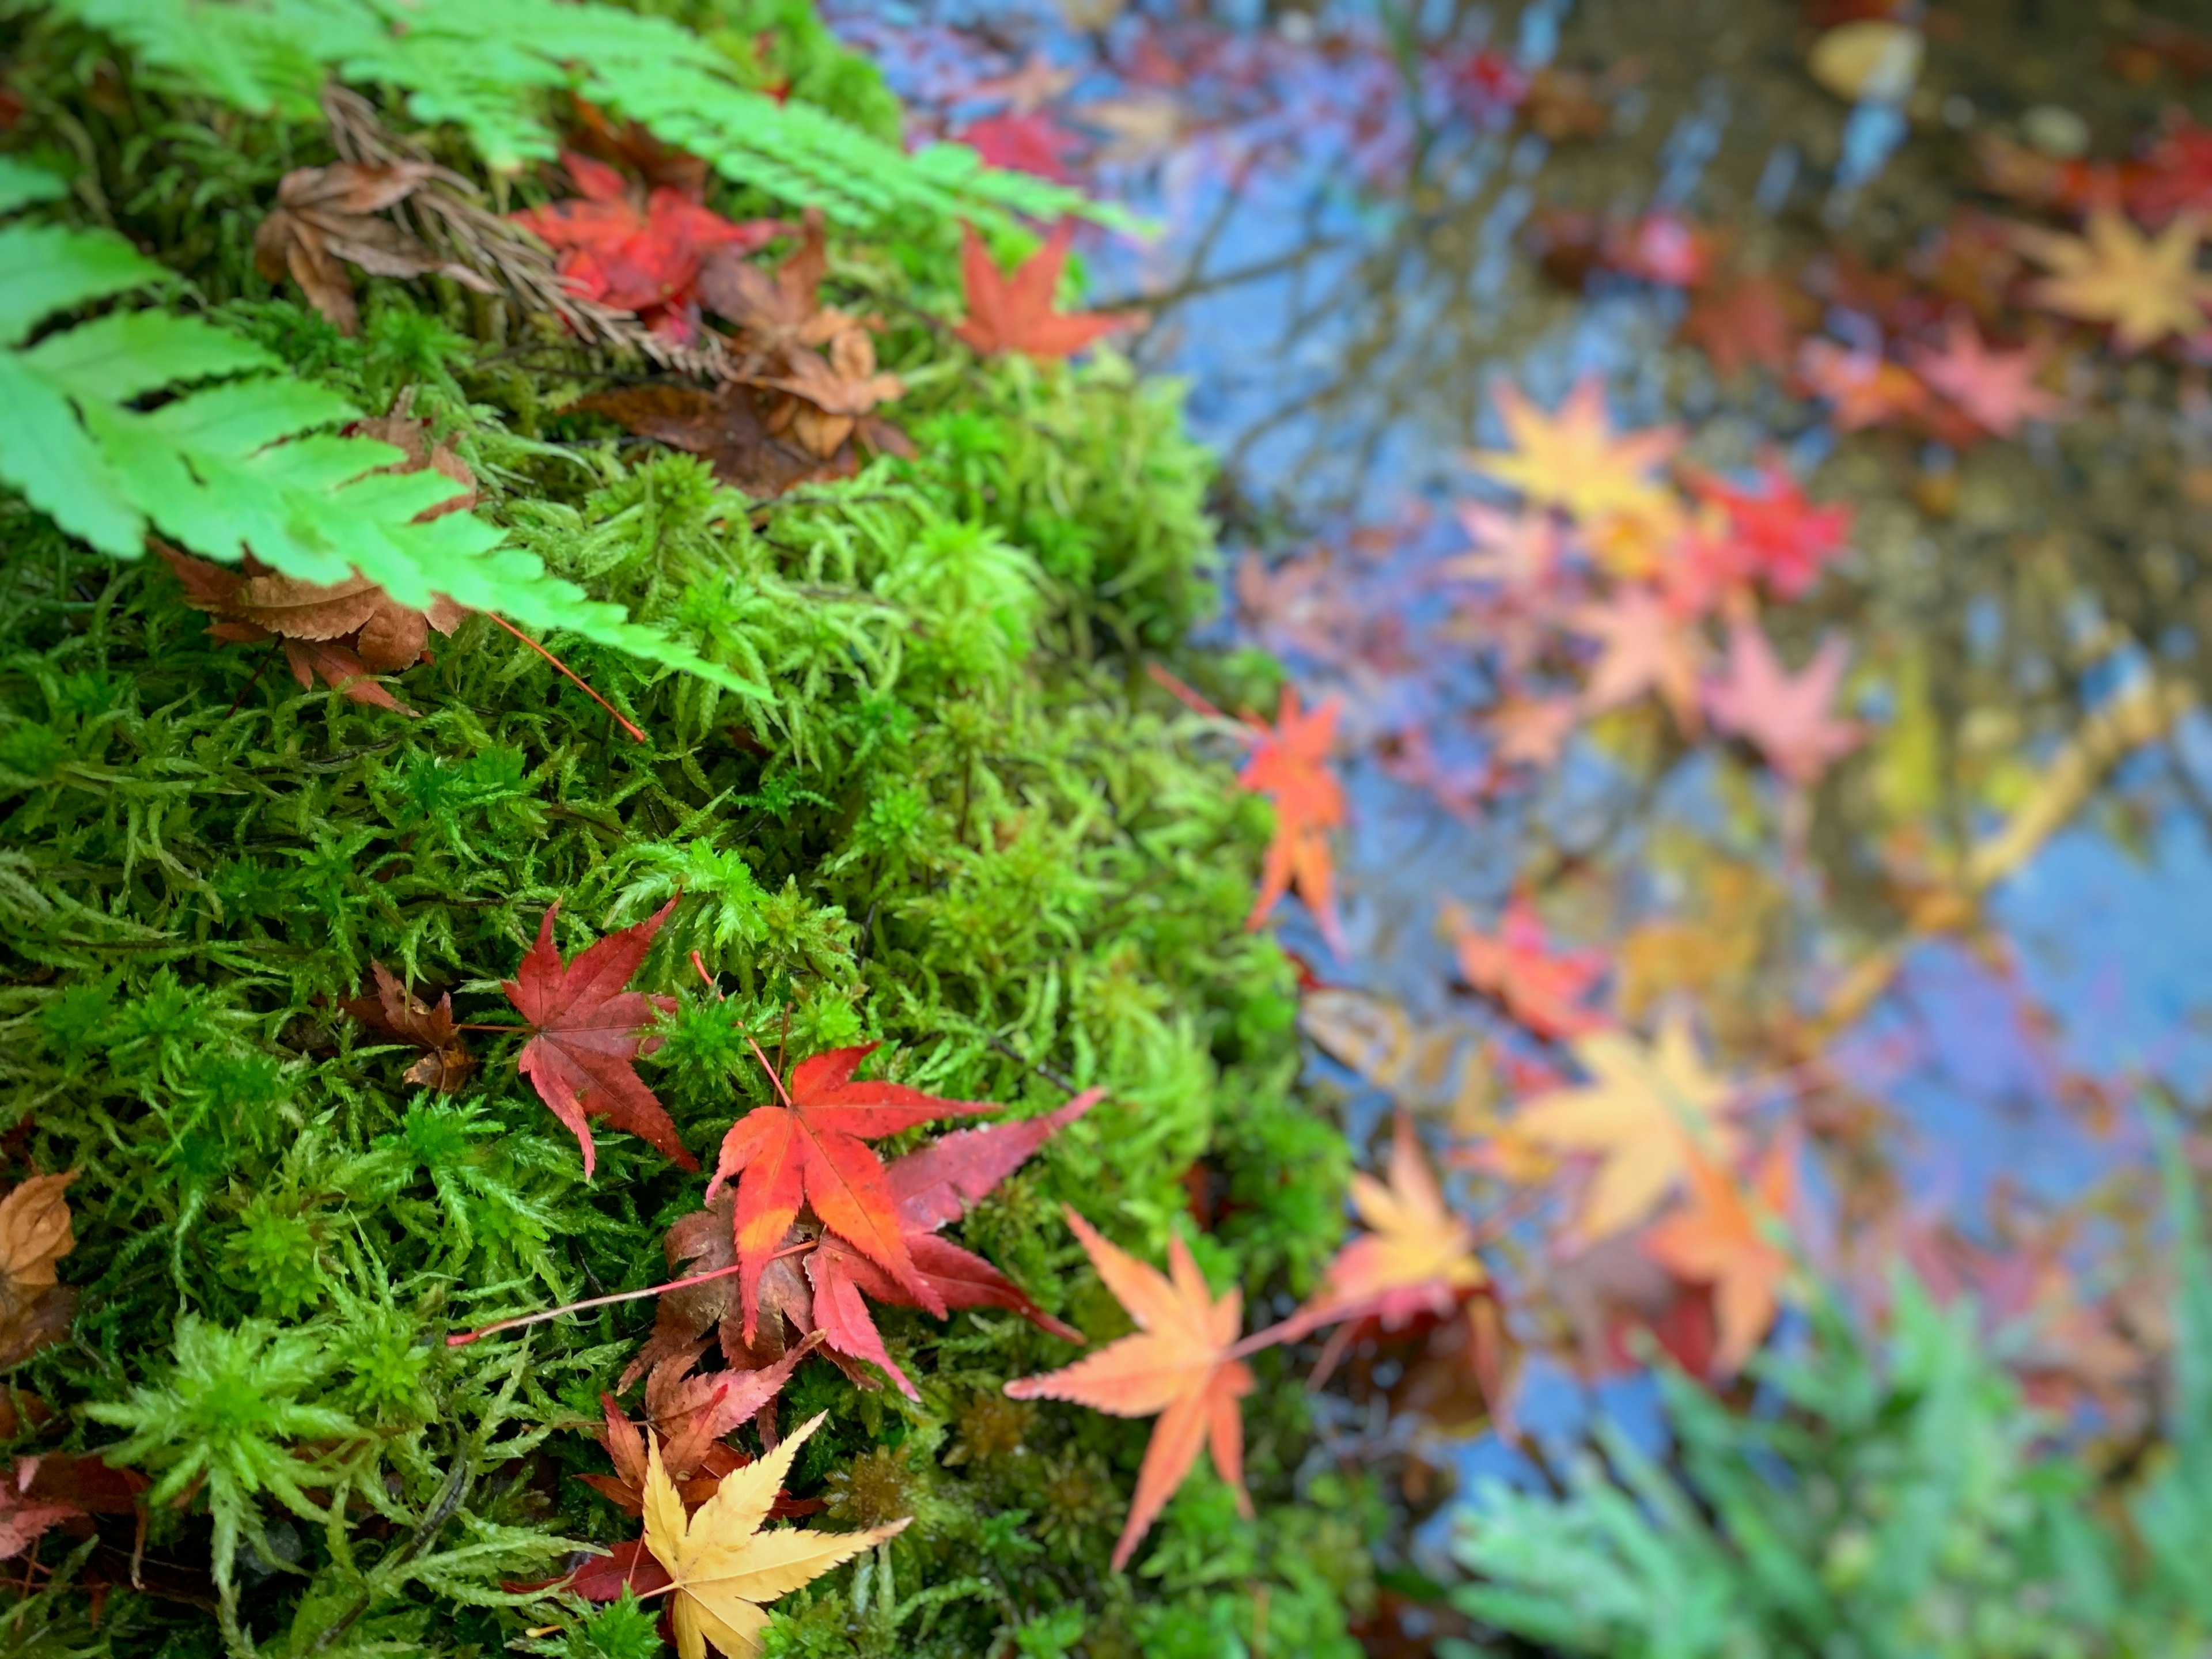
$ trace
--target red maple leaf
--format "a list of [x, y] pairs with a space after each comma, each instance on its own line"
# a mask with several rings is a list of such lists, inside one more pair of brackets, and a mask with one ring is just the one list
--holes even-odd
[[[884, 1171], [916, 1273], [937, 1291], [947, 1309], [992, 1306], [1012, 1311], [1061, 1340], [1081, 1342], [1081, 1334], [1042, 1310], [988, 1261], [936, 1235], [938, 1229], [957, 1218], [1060, 1130], [1087, 1112], [1104, 1094], [1096, 1088], [1079, 1094], [1059, 1109], [1038, 1118], [947, 1134], [890, 1164]], [[920, 1399], [915, 1389], [887, 1353], [862, 1297], [896, 1305], [920, 1305], [913, 1296], [856, 1248], [831, 1231], [807, 1257], [807, 1271], [814, 1289], [812, 1318], [833, 1349], [879, 1367], [910, 1398]]]
[[1832, 764], [1864, 743], [1866, 730], [1856, 721], [1837, 719], [1832, 711], [1851, 654], [1846, 641], [1833, 637], [1825, 640], [1804, 670], [1793, 678], [1781, 665], [1765, 635], [1755, 622], [1732, 628], [1725, 675], [1705, 688], [1706, 710], [1718, 729], [1746, 738], [1788, 783], [1809, 789]]
[[989, 1103], [945, 1100], [902, 1085], [852, 1079], [855, 1068], [879, 1044], [872, 1042], [817, 1054], [793, 1068], [788, 1087], [776, 1084], [781, 1104], [757, 1106], [737, 1121], [726, 1136], [707, 1197], [711, 1203], [726, 1181], [738, 1181], [733, 1225], [738, 1255], [744, 1342], [751, 1345], [758, 1325], [760, 1280], [803, 1204], [930, 1312], [941, 1318], [948, 1311], [944, 1294], [917, 1269], [884, 1166], [866, 1139], [891, 1134], [942, 1117], [994, 1109]]
[[641, 207], [630, 184], [615, 168], [576, 152], [565, 152], [562, 161], [580, 194], [513, 216], [515, 222], [559, 251], [558, 271], [573, 291], [584, 299], [635, 312], [657, 333], [678, 341], [690, 340], [697, 328], [696, 285], [702, 258], [709, 249], [731, 246], [742, 252], [757, 250], [787, 228], [777, 220], [732, 222], [697, 204], [679, 190], [663, 185], [646, 194]]
[[1067, 162], [1084, 148], [1084, 139], [1042, 113], [1016, 112], [994, 115], [971, 123], [954, 135], [957, 142], [969, 145], [991, 167], [1018, 170], [1064, 184], [1073, 181]]
[[987, 356], [1012, 351], [1038, 358], [1061, 358], [1080, 350], [1107, 332], [1137, 325], [1145, 319], [1139, 313], [1060, 313], [1052, 304], [1074, 230], [1073, 221], [1063, 221], [1042, 246], [1009, 277], [1001, 273], [987, 246], [970, 228], [965, 228], [961, 270], [969, 317], [952, 331], [979, 354]]
[[1777, 597], [1790, 600], [1801, 597], [1816, 584], [1825, 565], [1845, 551], [1853, 515], [1849, 505], [1815, 507], [1787, 468], [1771, 459], [1759, 466], [1759, 488], [1742, 490], [1710, 475], [1692, 475], [1687, 481], [1695, 493], [1723, 511], [1729, 528], [1726, 545], [1741, 580], [1761, 579]]
[[587, 1180], [595, 1168], [595, 1148], [586, 1119], [596, 1115], [647, 1140], [687, 1170], [698, 1168], [659, 1100], [634, 1070], [635, 1059], [657, 1048], [661, 1039], [645, 1031], [657, 1012], [674, 1010], [675, 998], [623, 989], [642, 963], [654, 934], [677, 903], [674, 898], [645, 921], [605, 936], [563, 964], [551, 932], [559, 902], [547, 908], [537, 942], [519, 965], [517, 980], [503, 981], [506, 995], [530, 1024], [531, 1035], [517, 1058], [517, 1071], [529, 1078], [542, 1100], [579, 1139]]

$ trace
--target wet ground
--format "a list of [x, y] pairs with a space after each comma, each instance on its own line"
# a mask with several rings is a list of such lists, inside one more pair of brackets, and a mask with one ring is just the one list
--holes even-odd
[[[1220, 501], [1235, 572], [1222, 637], [1277, 652], [1309, 701], [1337, 694], [1353, 818], [1338, 848], [1349, 951], [1340, 960], [1302, 915], [1284, 932], [1321, 981], [1372, 995], [1413, 1034], [1469, 1027], [1496, 1063], [1485, 1110], [1560, 1056], [1508, 1028], [1463, 984], [1438, 915], [1449, 899], [1486, 926], [1522, 892], [1564, 945], [1604, 953], [1613, 1012], [1632, 1025], [1686, 1005], [1734, 1070], [1774, 1079], [1762, 1103], [1811, 1135], [1833, 1266], [1847, 1272], [1855, 1223], [1901, 1217], [2002, 1249], [2061, 1235], [2084, 1304], [2124, 1293], [2136, 1260], [2145, 1091], [2202, 1103], [2212, 1063], [2212, 723], [2185, 707], [2212, 665], [2212, 333], [2135, 355], [1991, 298], [2009, 279], [1982, 227], [2039, 216], [1990, 185], [1993, 154], [2045, 166], [2140, 151], [2172, 109], [2211, 115], [2212, 7], [1988, 0], [1926, 9], [1761, 0], [1532, 0], [1527, 4], [1277, 9], [948, 4], [833, 8], [841, 29], [878, 51], [927, 125], [1004, 144], [1048, 141], [1042, 161], [1154, 217], [1158, 235], [1091, 247], [1093, 294], [1153, 313], [1131, 349], [1145, 368], [1187, 380], [1193, 426], [1224, 459]], [[1507, 382], [1547, 408], [1595, 374], [1617, 427], [1681, 423], [1689, 465], [1733, 477], [1770, 459], [1853, 514], [1849, 555], [1764, 623], [1792, 662], [1832, 635], [1854, 648], [1843, 703], [1871, 732], [1864, 750], [1796, 799], [1724, 745], [1687, 741], [1650, 702], [1580, 725], [1553, 764], [1498, 774], [1497, 714], [1514, 680], [1497, 594], [1456, 575], [1470, 546], [1461, 504], [1503, 502], [1465, 458], [1506, 441], [1492, 398]], [[1890, 422], [1850, 432], [1793, 368], [1730, 372], [1683, 329], [1717, 287], [1764, 274], [1788, 294], [1799, 331], [1863, 353], [1967, 313], [2048, 346], [2064, 414], [1998, 441]], [[1808, 72], [1826, 28], [1887, 12], [1912, 27], [1926, 61], [1900, 100], [1846, 102]], [[1412, 1427], [1346, 1399], [1339, 1430], [1418, 1455], [1417, 1510], [1472, 1469], [1514, 1464], [1495, 1439]], [[1566, 1436], [1589, 1399], [1571, 1363], [1532, 1359], [1517, 1395], [1526, 1426]], [[1967, 926], [1926, 902], [1974, 845], [2016, 839]], [[1341, 1043], [1316, 1045], [1316, 1073], [1346, 1090], [1348, 1128], [1363, 1145], [1392, 1096], [1341, 1062]], [[1634, 1376], [1602, 1390], [1632, 1419], [1646, 1407]], [[2112, 742], [2133, 696], [2162, 712]], [[1442, 1572], [1432, 1523], [1410, 1558]]]

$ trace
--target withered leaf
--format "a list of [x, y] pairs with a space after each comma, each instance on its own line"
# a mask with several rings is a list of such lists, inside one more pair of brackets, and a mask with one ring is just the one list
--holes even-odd
[[493, 283], [466, 266], [447, 259], [399, 224], [378, 216], [438, 177], [440, 170], [426, 161], [374, 164], [343, 162], [326, 167], [294, 169], [279, 180], [276, 205], [255, 231], [255, 268], [272, 283], [290, 276], [319, 312], [349, 336], [358, 331], [359, 319], [347, 264], [377, 276], [410, 278], [436, 272], [483, 293], [495, 292]]
[[66, 1335], [75, 1310], [76, 1291], [58, 1284], [55, 1263], [74, 1249], [75, 1240], [65, 1190], [79, 1173], [73, 1170], [58, 1175], [34, 1176], [15, 1186], [0, 1201], [0, 1369], [12, 1368]]
[[615, 420], [638, 434], [707, 459], [717, 478], [755, 499], [773, 498], [802, 483], [851, 477], [858, 469], [858, 458], [850, 445], [841, 445], [826, 459], [777, 434], [769, 423], [778, 401], [773, 394], [733, 380], [712, 392], [693, 386], [653, 385], [614, 389], [592, 394], [573, 407]]
[[343, 1010], [365, 1025], [426, 1050], [404, 1073], [404, 1081], [443, 1093], [457, 1092], [476, 1064], [459, 1036], [452, 1012], [450, 993], [443, 994], [434, 1007], [424, 1001], [377, 961], [371, 959], [373, 989], [342, 1002]]

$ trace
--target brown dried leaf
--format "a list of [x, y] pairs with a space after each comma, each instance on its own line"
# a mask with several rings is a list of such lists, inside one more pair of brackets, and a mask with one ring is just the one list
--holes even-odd
[[255, 232], [254, 255], [257, 270], [273, 283], [290, 276], [318, 311], [349, 336], [358, 331], [359, 318], [345, 264], [352, 264], [372, 274], [407, 279], [436, 272], [483, 293], [495, 292], [494, 285], [465, 264], [444, 258], [428, 244], [392, 222], [374, 216], [396, 206], [437, 176], [438, 169], [425, 161], [378, 163], [339, 162], [325, 167], [295, 168], [278, 183], [277, 204]]
[[15, 1186], [0, 1202], [0, 1369], [11, 1368], [66, 1334], [74, 1312], [76, 1291], [58, 1283], [55, 1262], [75, 1249], [70, 1213], [64, 1192], [79, 1173], [74, 1170], [56, 1176], [34, 1176]]
[[377, 961], [371, 959], [374, 990], [340, 1003], [344, 1011], [370, 1028], [417, 1045], [426, 1051], [404, 1073], [405, 1081], [443, 1093], [457, 1092], [476, 1064], [459, 1036], [452, 1012], [449, 992], [434, 1007], [415, 994]]
[[718, 478], [756, 499], [770, 499], [801, 483], [850, 477], [858, 468], [858, 459], [850, 449], [837, 446], [827, 458], [779, 436], [773, 422], [779, 414], [788, 428], [793, 401], [787, 397], [768, 401], [753, 387], [732, 380], [714, 392], [693, 386], [656, 385], [611, 390], [589, 396], [573, 407], [609, 416], [638, 434], [705, 457]]

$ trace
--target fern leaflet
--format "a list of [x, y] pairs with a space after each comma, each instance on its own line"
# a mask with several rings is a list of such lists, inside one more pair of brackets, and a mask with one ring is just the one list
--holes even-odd
[[988, 168], [966, 145], [933, 144], [911, 156], [800, 101], [781, 102], [738, 83], [730, 62], [711, 44], [674, 23], [592, 0], [469, 0], [467, 4], [422, 6], [411, 0], [48, 0], [54, 10], [108, 33], [185, 87], [250, 111], [309, 117], [325, 69], [346, 81], [402, 88], [417, 120], [458, 125], [489, 167], [504, 172], [557, 154], [557, 137], [547, 118], [548, 94], [564, 89], [646, 126], [659, 139], [708, 160], [722, 175], [864, 229], [903, 213], [994, 219], [1010, 212], [1045, 219], [1076, 213], [1115, 224], [1133, 222], [1121, 212], [1030, 175]]
[[[151, 529], [206, 557], [236, 562], [247, 551], [283, 574], [319, 584], [343, 580], [356, 570], [409, 605], [427, 605], [434, 592], [541, 630], [560, 629], [705, 678], [744, 696], [764, 696], [758, 687], [548, 573], [535, 554], [501, 546], [505, 532], [472, 513], [452, 512], [418, 524], [415, 516], [452, 495], [458, 486], [434, 471], [380, 472], [404, 457], [392, 446], [330, 431], [361, 413], [337, 394], [281, 373], [283, 365], [256, 345], [206, 320], [154, 310], [123, 310], [23, 343], [46, 317], [156, 283], [168, 273], [111, 233], [17, 223], [0, 227], [0, 478], [68, 532], [117, 557], [138, 557]], [[16, 165], [0, 169], [0, 201], [23, 202], [57, 193]], [[175, 393], [149, 410], [135, 403], [155, 392]]]

